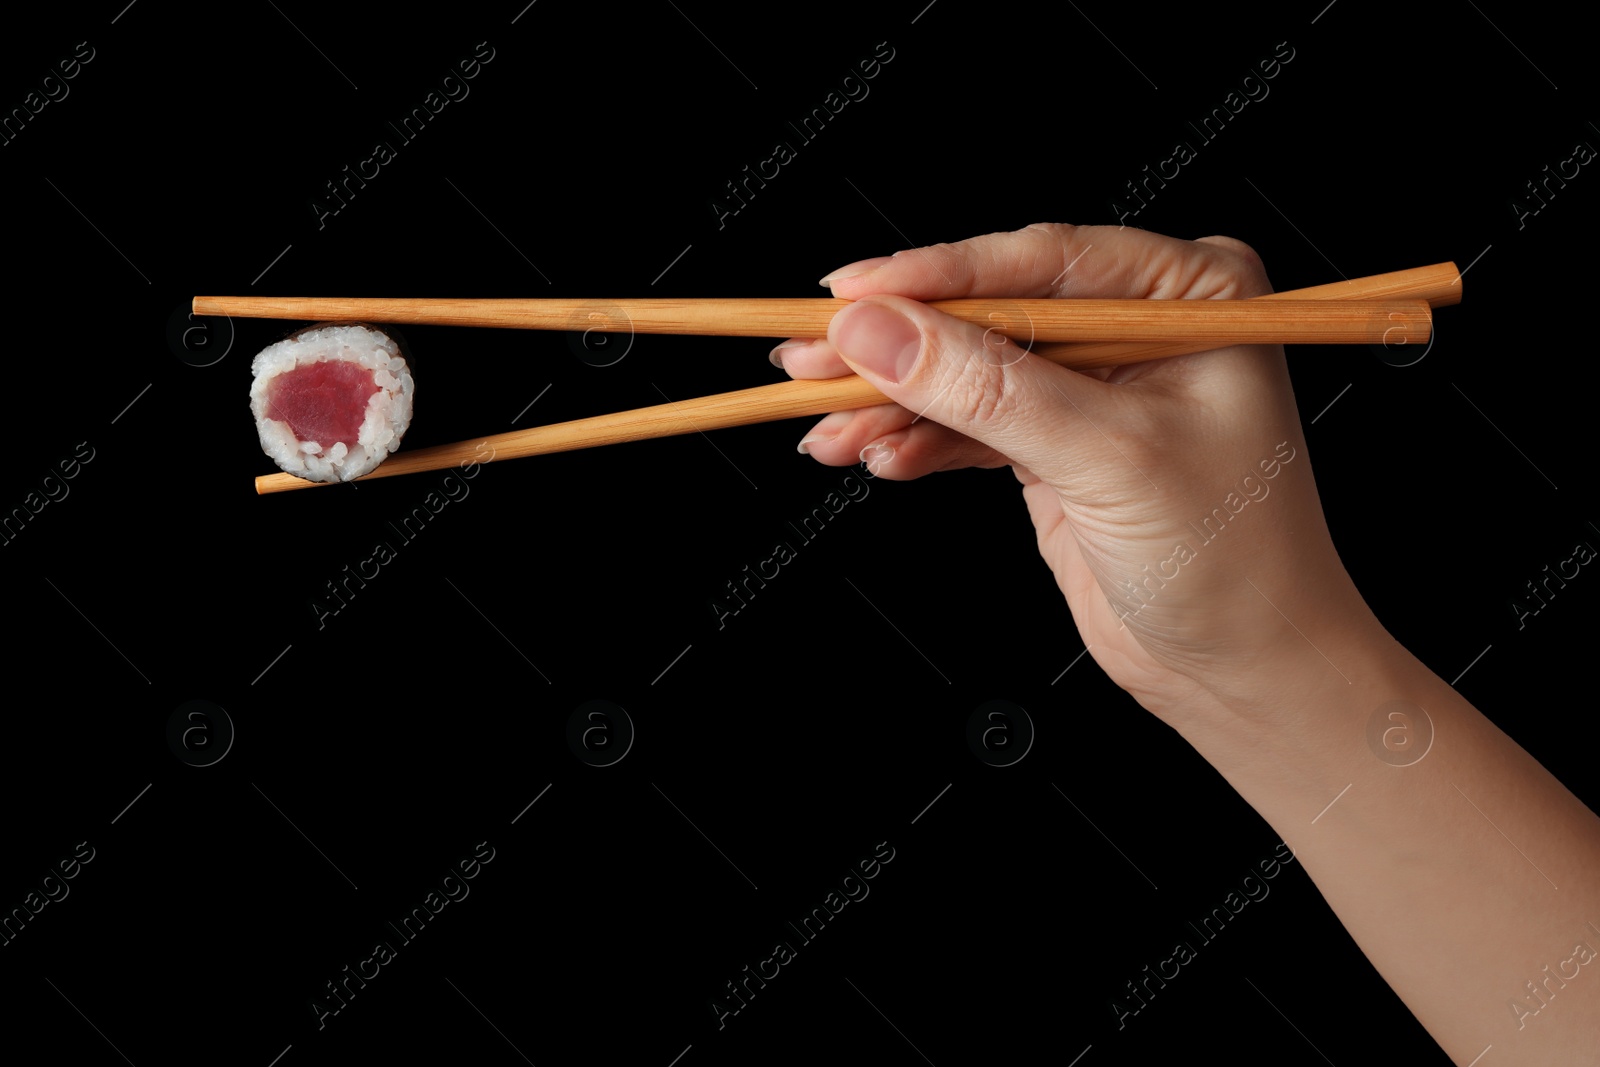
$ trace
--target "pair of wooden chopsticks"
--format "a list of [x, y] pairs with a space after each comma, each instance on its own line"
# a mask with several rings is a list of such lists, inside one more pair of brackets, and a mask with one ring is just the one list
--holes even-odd
[[[1459, 270], [1449, 262], [1238, 301], [1066, 300], [955, 300], [931, 302], [932, 307], [1005, 334], [1038, 355], [1076, 370], [1194, 353], [1235, 343], [1370, 343], [1426, 345], [1431, 335], [1431, 308], [1458, 304], [1462, 289]], [[822, 337], [833, 315], [848, 302], [836, 299], [684, 300], [532, 300], [195, 297], [194, 314], [324, 321], [348, 320], [562, 330], [779, 337]], [[832, 379], [790, 381], [394, 454], [360, 481], [480, 462], [484, 445], [497, 460], [848, 410], [890, 402], [866, 381], [853, 375]], [[281, 473], [256, 478], [258, 494], [324, 485]]]

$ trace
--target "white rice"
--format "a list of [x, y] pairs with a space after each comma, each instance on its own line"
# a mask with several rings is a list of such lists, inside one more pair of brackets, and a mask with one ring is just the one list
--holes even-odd
[[[414, 382], [395, 342], [381, 332], [361, 325], [338, 325], [311, 329], [262, 350], [253, 360], [251, 402], [263, 449], [284, 471], [313, 482], [351, 481], [375, 469], [399, 444], [411, 420]], [[373, 371], [377, 390], [370, 399], [353, 449], [340, 442], [328, 449], [325, 456], [319, 443], [298, 440], [287, 422], [266, 416], [268, 386], [276, 376], [299, 367], [326, 361], [352, 362]]]

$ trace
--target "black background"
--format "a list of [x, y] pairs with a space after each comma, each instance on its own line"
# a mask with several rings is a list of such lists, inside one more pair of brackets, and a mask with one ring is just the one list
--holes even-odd
[[[595, 1058], [688, 1067], [760, 1059], [1140, 1063], [1212, 1052], [1271, 1063], [1446, 1062], [1294, 865], [1121, 1030], [1111, 1002], [1275, 850], [1280, 837], [1177, 737], [1108, 682], [1082, 650], [1007, 471], [970, 471], [871, 487], [720, 629], [712, 601], [850, 474], [794, 453], [810, 422], [787, 422], [491, 465], [322, 627], [312, 602], [442, 482], [438, 473], [257, 498], [250, 479], [269, 470], [247, 412], [250, 357], [288, 324], [186, 321], [192, 295], [812, 296], [818, 276], [853, 259], [1045, 221], [1115, 223], [1111, 200], [1285, 41], [1294, 59], [1130, 224], [1182, 237], [1227, 233], [1255, 246], [1280, 290], [1454, 259], [1469, 274], [1422, 361], [1397, 368], [1363, 347], [1290, 350], [1297, 395], [1334, 540], [1389, 629], [1594, 805], [1587, 661], [1600, 582], [1585, 571], [1521, 629], [1510, 603], [1526, 582], [1600, 536], [1593, 496], [1589, 250], [1600, 183], [1587, 167], [1518, 225], [1524, 184], [1599, 138], [1587, 37], [1530, 5], [1311, 3], [1248, 8], [933, 3], [731, 11], [690, 3], [453, 5], [356, 21], [285, 1], [192, 11], [121, 1], [36, 12], [0, 36], [0, 105], [9, 111], [86, 40], [94, 57], [0, 152], [14, 308], [12, 461], [0, 477], [0, 508], [16, 509], [85, 441], [94, 458], [0, 548], [8, 633], [0, 907], [8, 914], [81, 841], [95, 859], [0, 952], [6, 1040], [74, 1062], [301, 1064], [393, 1055], [543, 1065]], [[762, 340], [635, 337], [621, 360], [579, 359], [568, 335], [411, 326], [419, 387], [411, 448], [780, 380]], [[311, 1002], [482, 841], [495, 851], [470, 888], [320, 1029]], [[895, 859], [723, 1029], [709, 1004], [882, 841]], [[719, 220], [712, 203], [883, 42], [894, 58], [740, 213]], [[1025, 707], [1037, 738], [1015, 766], [987, 767], [966, 744], [968, 716], [990, 699]], [[637, 737], [615, 766], [588, 767], [567, 744], [568, 716], [590, 699], [625, 707]], [[237, 735], [221, 762], [190, 767], [167, 744], [168, 717], [195, 698], [223, 707]], [[482, 43], [494, 57], [409, 145], [387, 130]], [[397, 156], [321, 226], [312, 201], [384, 138]]]

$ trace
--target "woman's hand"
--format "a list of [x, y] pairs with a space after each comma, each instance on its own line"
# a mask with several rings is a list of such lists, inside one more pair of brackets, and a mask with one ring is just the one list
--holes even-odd
[[[897, 404], [827, 417], [803, 444], [825, 464], [865, 461], [880, 478], [911, 478], [954, 467], [1012, 465], [1021, 483], [1039, 543], [1094, 657], [1115, 681], [1179, 731], [1280, 834], [1373, 964], [1458, 1064], [1478, 1063], [1489, 1046], [1508, 1063], [1591, 1063], [1600, 1022], [1600, 982], [1541, 977], [1584, 956], [1600, 904], [1600, 820], [1524, 751], [1388, 635], [1368, 611], [1336, 556], [1323, 517], [1280, 347], [1241, 346], [1084, 375], [1066, 370], [917, 301], [982, 296], [1186, 299], [1252, 297], [1270, 291], [1260, 261], [1246, 246], [1224, 237], [1185, 242], [1127, 229], [1040, 226], [853, 264], [824, 280], [854, 302], [834, 316], [827, 340], [780, 350], [781, 362], [797, 378], [860, 372]], [[1397, 720], [1417, 746], [1397, 753], [1384, 740]]]
[[1058, 580], [1086, 646], [1112, 679], [1168, 722], [1221, 708], [1266, 711], [1276, 670], [1303, 670], [1308, 629], [1364, 627], [1371, 618], [1339, 562], [1322, 516], [1281, 346], [1241, 346], [1086, 373], [1068, 371], [978, 326], [940, 314], [919, 301], [972, 297], [1236, 299], [1272, 292], [1259, 256], [1239, 241], [1217, 236], [1190, 243], [1133, 229], [1040, 225], [854, 263], [824, 278], [836, 295], [856, 302], [836, 315], [826, 339], [790, 341], [773, 355], [794, 378], [826, 378], [856, 371], [898, 403], [829, 415], [803, 439], [800, 450], [831, 466], [865, 462], [878, 477], [907, 480], [940, 470], [1010, 464], [1021, 484], [1041, 553]]

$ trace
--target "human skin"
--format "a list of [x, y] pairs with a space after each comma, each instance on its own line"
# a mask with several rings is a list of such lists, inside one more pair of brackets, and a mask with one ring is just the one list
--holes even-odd
[[[1081, 374], [1064, 369], [922, 303], [962, 297], [1237, 299], [1272, 292], [1259, 256], [1224, 236], [1188, 242], [1131, 229], [1042, 225], [850, 264], [823, 279], [836, 296], [855, 301], [836, 315], [825, 339], [799, 339], [776, 348], [773, 359], [799, 379], [859, 373], [896, 403], [827, 416], [802, 441], [801, 450], [829, 466], [865, 462], [877, 477], [900, 480], [967, 466], [1011, 466], [1022, 488], [1041, 554], [1053, 572], [1089, 653], [1117, 684], [1191, 743], [1282, 836], [1368, 958], [1456, 1064], [1471, 1064], [1490, 1044], [1519, 1064], [1592, 1062], [1600, 1035], [1600, 926], [1600, 820], [1505, 734], [1395, 641], [1368, 608], [1339, 559], [1326, 526], [1281, 346], [1241, 346]], [[1420, 735], [1430, 725], [1432, 742], [1417, 759], [1368, 740], [1373, 719]], [[1194, 526], [1226, 500], [1214, 532]], [[1392, 701], [1407, 701], [1407, 719], [1388, 718]]]

